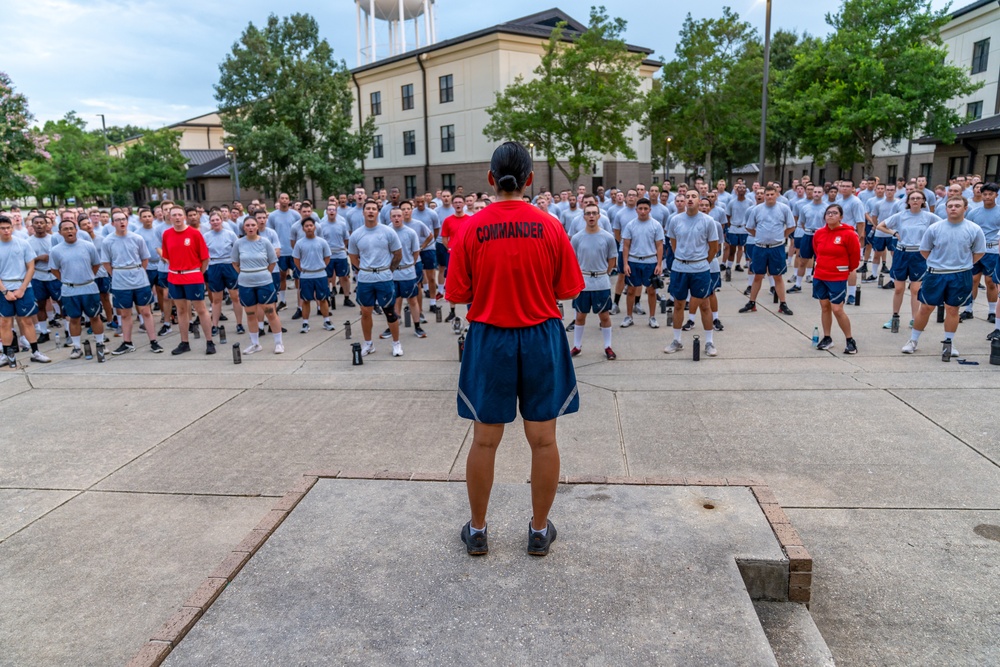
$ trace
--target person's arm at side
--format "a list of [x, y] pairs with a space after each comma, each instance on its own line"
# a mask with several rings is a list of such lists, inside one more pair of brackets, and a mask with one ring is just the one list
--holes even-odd
[[556, 271], [555, 280], [553, 285], [556, 299], [561, 300], [573, 299], [585, 288], [584, 278], [569, 238], [564, 234], [556, 235]]
[[455, 237], [454, 242], [450, 249], [450, 256], [448, 270], [445, 285], [445, 299], [451, 303], [466, 304], [470, 303], [473, 297], [472, 288], [471, 262], [462, 235]]
[[846, 241], [846, 248], [848, 255], [848, 261], [849, 271], [853, 271], [857, 269], [860, 264], [861, 256], [861, 244], [860, 240], [857, 236], [845, 235]]
[[628, 257], [630, 252], [631, 240], [629, 237], [622, 240], [623, 273], [626, 277], [630, 276], [630, 265]]

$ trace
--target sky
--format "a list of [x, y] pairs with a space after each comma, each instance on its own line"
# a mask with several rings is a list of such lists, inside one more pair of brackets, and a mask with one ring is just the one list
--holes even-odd
[[[218, 66], [250, 22], [261, 27], [271, 12], [283, 16], [298, 12], [312, 13], [337, 56], [350, 67], [357, 66], [354, 0], [325, 1], [289, 0], [280, 3], [257, 0], [169, 0], [0, 0], [5, 40], [0, 56], [0, 70], [11, 76], [16, 90], [26, 95], [37, 123], [57, 119], [72, 109], [93, 128], [101, 125], [97, 114], [104, 114], [109, 125], [133, 124], [156, 128], [216, 110], [213, 85], [218, 81]], [[690, 11], [695, 20], [719, 16], [726, 5], [764, 34], [765, 0], [712, 0], [668, 5], [635, 0], [603, 1], [610, 14], [627, 20], [626, 42], [655, 50], [653, 58], [671, 59], [685, 15]], [[594, 1], [556, 0], [540, 3], [524, 0], [474, 4], [460, 0], [436, 0], [436, 33], [439, 42], [556, 6], [585, 24]], [[834, 0], [803, 3], [796, 0], [773, 0], [772, 31], [781, 28], [818, 35], [827, 34], [826, 13], [838, 11], [840, 3]], [[935, 10], [947, 6], [946, 0], [931, 0]], [[972, 1], [957, 0], [954, 9]]]

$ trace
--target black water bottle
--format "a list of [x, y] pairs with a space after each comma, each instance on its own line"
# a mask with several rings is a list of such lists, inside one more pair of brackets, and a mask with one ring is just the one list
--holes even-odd
[[878, 287], [883, 289], [884, 285], [884, 274], [880, 273], [878, 277]]
[[778, 296], [776, 288], [772, 288], [773, 290], [773, 303], [778, 305], [779, 301], [779, 296]]
[[85, 359], [89, 360], [93, 359], [93, 356], [91, 344], [89, 340], [85, 340], [83, 343], [83, 347], [84, 355]]
[[861, 287], [859, 284], [856, 289], [855, 306], [859, 306], [861, 305], [862, 291]]
[[991, 341], [990, 357], [989, 364], [994, 365], [1000, 366], [1000, 336]]
[[336, 310], [337, 306], [336, 305], [336, 295], [332, 293], [328, 299], [328, 303], [331, 311], [332, 310]]
[[951, 340], [944, 340], [942, 348], [942, 362], [950, 362], [952, 354], [952, 344]]
[[942, 305], [938, 305], [937, 310], [937, 322], [942, 324], [945, 320], [945, 307], [942, 303]]
[[409, 329], [412, 325], [411, 311], [408, 305], [404, 307], [404, 327]]
[[219, 339], [220, 344], [227, 344], [227, 338], [225, 329], [225, 325], [220, 325], [218, 329], [218, 333]]
[[349, 320], [344, 323], [345, 337], [346, 341], [351, 339], [351, 323]]
[[660, 306], [660, 310], [661, 314], [665, 314], [667, 311], [667, 303], [665, 299], [663, 299], [659, 301]]
[[465, 342], [465, 334], [459, 336], [458, 343], [458, 352], [459, 362], [461, 363], [463, 359], [464, 354]]
[[891, 333], [898, 333], [900, 325], [900, 317], [898, 313], [893, 313], [891, 320]]
[[443, 320], [442, 312], [442, 308], [440, 305], [436, 305], [438, 306], [435, 306], [435, 310], [436, 322], [440, 324]]
[[701, 345], [699, 336], [695, 335], [693, 338], [693, 360], [697, 362], [700, 360]]
[[732, 276], [732, 271], [731, 267], [727, 267], [726, 269], [725, 278], [726, 282], [731, 282]]
[[242, 355], [239, 343], [233, 343], [232, 349], [233, 363], [238, 365], [242, 363]]
[[360, 342], [356, 342], [352, 344], [352, 365], [357, 366], [363, 365], [362, 347]]
[[195, 321], [190, 324], [189, 331], [193, 334], [195, 339], [201, 339], [201, 334], [200, 327], [197, 321]]

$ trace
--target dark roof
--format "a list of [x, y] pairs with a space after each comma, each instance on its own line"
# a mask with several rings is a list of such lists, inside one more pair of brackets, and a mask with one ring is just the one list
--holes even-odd
[[224, 150], [181, 150], [182, 155], [188, 160], [188, 170], [185, 177], [189, 179], [212, 177], [221, 177], [228, 178], [230, 174], [230, 167], [228, 158]]
[[950, 14], [950, 19], [955, 19], [979, 9], [988, 6], [992, 4], [1000, 6], [1000, 2], [997, 0], [977, 0], [977, 1], [956, 10]]
[[[588, 27], [557, 8], [547, 10], [417, 49], [383, 59], [352, 69], [352, 73], [358, 73], [377, 68], [384, 65], [413, 58], [420, 55], [496, 33], [513, 34], [548, 39], [553, 29], [561, 22], [565, 22], [564, 35], [565, 41], [572, 41], [574, 35], [585, 32]], [[647, 56], [653, 53], [653, 49], [631, 45], [626, 45], [630, 52], [643, 54]], [[644, 59], [642, 63], [657, 66], [661, 65], [659, 61]]]
[[[956, 136], [955, 143], [965, 140], [991, 138], [1000, 138], [1000, 115], [994, 115], [952, 128]], [[944, 143], [936, 137], [925, 135], [914, 142], [925, 145]]]
[[205, 163], [225, 156], [225, 150], [189, 150], [185, 149], [180, 151], [183, 156], [187, 159], [189, 166], [201, 165]]

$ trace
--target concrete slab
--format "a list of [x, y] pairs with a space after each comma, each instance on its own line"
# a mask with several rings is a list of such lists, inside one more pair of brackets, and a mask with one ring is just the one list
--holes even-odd
[[[6, 414], [16, 414], [20, 425], [17, 437], [0, 438], [0, 487], [59, 489], [82, 489], [90, 486], [173, 434], [183, 430], [194, 420], [215, 409], [238, 393], [231, 390], [192, 390], [177, 392], [148, 389], [108, 390], [87, 393], [57, 390], [34, 390], [3, 401]], [[151, 409], [156, 412], [157, 419], [149, 419]], [[168, 406], [170, 410], [158, 410], [159, 406]]]
[[[558, 497], [554, 518], [561, 533], [548, 558], [536, 559], [525, 555], [527, 485], [496, 486], [491, 511], [491, 554], [478, 560], [467, 556], [457, 534], [467, 512], [464, 484], [321, 479], [171, 654], [166, 665], [251, 664], [351, 664], [390, 665], [420, 663], [463, 664], [469, 661], [520, 664], [537, 661], [541, 653], [552, 664], [776, 664], [734, 561], [741, 555], [779, 561], [783, 556], [759, 508], [746, 488], [573, 486]], [[716, 510], [703, 509], [706, 493], [714, 499]]]
[[0, 489], [0, 543], [60, 505], [77, 494], [73, 491], [48, 491], [25, 489]]
[[770, 643], [779, 667], [835, 667], [833, 655], [816, 626], [808, 610], [804, 605], [792, 602], [766, 601], [762, 600], [754, 602], [758, 617]]
[[888, 510], [792, 510], [787, 511], [815, 558], [812, 615], [840, 665], [991, 665], [1000, 664], [1000, 619], [996, 602], [1000, 595], [1000, 579], [995, 575], [1000, 553], [1000, 512], [959, 512]]
[[[996, 412], [994, 394], [979, 389], [957, 388], [945, 392], [932, 390], [905, 390], [892, 392], [901, 400], [927, 418], [931, 420], [986, 456], [996, 465], [1000, 466], [1000, 436], [998, 436], [998, 416]], [[1000, 379], [1000, 371], [995, 375]], [[974, 409], [978, 407], [986, 409]]]
[[3, 648], [0, 663], [27, 667], [125, 664], [176, 608], [273, 504], [273, 499], [233, 498], [94, 493], [83, 494], [0, 545], [0, 644]]
[[11, 397], [29, 390], [31, 386], [28, 382], [26, 377], [23, 373], [17, 372], [11, 372], [6, 374], [0, 375], [0, 402]]

